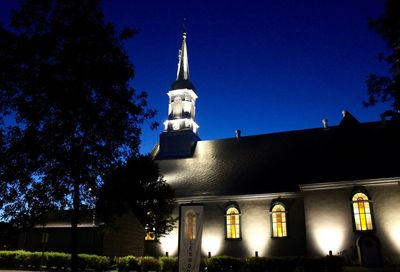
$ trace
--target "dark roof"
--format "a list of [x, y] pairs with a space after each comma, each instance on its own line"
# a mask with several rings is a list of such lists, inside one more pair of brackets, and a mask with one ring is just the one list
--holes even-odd
[[162, 175], [175, 190], [177, 197], [182, 197], [206, 195], [235, 195], [268, 193], [293, 192], [299, 191], [299, 184], [395, 177], [400, 176], [399, 128], [377, 122], [359, 124], [353, 126], [341, 125], [324, 129], [320, 128], [285, 132], [209, 141], [198, 141], [193, 156], [188, 158], [172, 159], [157, 159]]
[[191, 81], [189, 80], [181, 79], [179, 79], [175, 81], [171, 84], [171, 86], [170, 90], [185, 89], [191, 89], [196, 93], [195, 87]]

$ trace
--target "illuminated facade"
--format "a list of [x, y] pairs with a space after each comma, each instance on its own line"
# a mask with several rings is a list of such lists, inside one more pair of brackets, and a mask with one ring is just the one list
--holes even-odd
[[[242, 137], [239, 133], [233, 138], [218, 140], [202, 141], [197, 137], [198, 127], [194, 120], [196, 95], [194, 85], [189, 81], [186, 39], [184, 35], [180, 54], [177, 79], [168, 93], [169, 100], [168, 119], [165, 123], [165, 131], [161, 134], [159, 150], [153, 154], [163, 176], [175, 191], [178, 204], [196, 203], [204, 205], [204, 219], [202, 235], [202, 251], [204, 256], [227, 255], [242, 257], [255, 256], [318, 256], [330, 254], [343, 255], [347, 262], [369, 266], [378, 266], [384, 263], [400, 263], [400, 144], [400, 128], [396, 124], [375, 122], [371, 123], [361, 123], [348, 112], [344, 111], [340, 125], [330, 127], [326, 125], [318, 128]], [[158, 251], [153, 248], [147, 253], [177, 255], [179, 231], [177, 227], [169, 236], [161, 238]], [[187, 235], [196, 235], [193, 230], [187, 229]]]

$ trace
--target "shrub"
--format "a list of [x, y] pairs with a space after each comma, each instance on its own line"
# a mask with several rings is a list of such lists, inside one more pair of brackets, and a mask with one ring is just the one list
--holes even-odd
[[207, 259], [206, 261], [207, 269], [209, 272], [219, 272], [223, 271], [236, 272], [240, 271], [243, 265], [243, 261], [241, 259], [228, 256], [215, 256], [217, 257], [212, 257]]
[[270, 263], [269, 263], [267, 258], [265, 257], [252, 257], [245, 260], [245, 262], [244, 267], [246, 271], [253, 272], [261, 272], [270, 271]]
[[270, 260], [273, 260], [274, 268], [275, 266], [276, 271], [281, 272], [291, 272], [295, 270], [299, 265], [300, 261], [300, 258], [294, 257], [285, 257], [281, 258], [274, 258]]
[[[200, 270], [210, 272], [310, 272], [339, 272], [343, 270], [344, 258], [339, 256], [329, 256], [316, 258], [294, 257], [273, 258], [257, 257], [249, 258], [245, 260], [227, 256], [217, 256], [201, 260]], [[69, 266], [71, 257], [70, 254], [54, 252], [29, 252], [21, 250], [15, 251], [0, 251], [0, 267], [5, 268], [40, 268], [41, 265], [51, 269], [60, 270]], [[178, 259], [175, 257], [161, 257], [157, 259], [153, 257], [147, 257], [137, 258], [133, 256], [116, 257], [116, 264], [118, 271], [131, 271], [146, 272], [150, 271], [175, 272], [179, 271], [178, 264]], [[79, 269], [83, 271], [88, 269], [98, 271], [103, 271], [110, 268], [110, 257], [85, 254], [78, 254], [78, 261]]]
[[177, 257], [160, 257], [160, 261], [161, 269], [162, 272], [176, 272], [179, 270], [179, 266], [178, 259]]
[[110, 259], [109, 257], [93, 255], [89, 254], [78, 254], [78, 265], [81, 270], [92, 269], [96, 271], [103, 271], [107, 269], [109, 267], [110, 263]]
[[327, 256], [325, 257], [326, 271], [329, 272], [339, 272], [343, 270], [344, 260], [344, 258], [340, 256]]
[[10, 268], [17, 267], [19, 266], [17, 261], [16, 258], [17, 252], [20, 252], [18, 251], [0, 251], [0, 267], [6, 267]]
[[299, 257], [292, 257], [272, 258], [254, 257], [247, 259], [245, 263], [244, 270], [248, 272], [264, 272], [268, 271], [281, 272], [294, 272], [292, 271], [301, 272], [338, 272], [342, 271], [344, 262], [344, 258], [337, 256], [328, 256], [326, 257], [313, 258]]
[[26, 252], [22, 255], [24, 256], [24, 261], [23, 266], [26, 267], [40, 268], [42, 264], [43, 265], [46, 265], [47, 262], [45, 254], [41, 252]]
[[308, 257], [310, 258], [303, 257], [305, 258], [301, 258], [300, 261], [299, 266], [301, 266], [305, 272], [318, 272], [325, 271], [325, 262], [323, 258], [314, 258]]
[[[0, 267], [19, 268], [19, 267], [30, 268], [34, 268], [36, 269], [42, 266], [46, 266], [48, 268], [58, 269], [65, 268], [69, 266], [71, 257], [70, 254], [54, 252], [31, 252], [20, 250], [16, 251], [0, 251]], [[85, 254], [78, 254], [78, 265], [81, 270], [89, 269], [97, 271], [103, 271], [109, 268], [110, 264], [110, 257]]]
[[140, 271], [141, 269], [139, 263], [139, 259], [133, 256], [127, 256], [123, 257], [118, 257], [116, 260], [116, 264], [118, 271]]
[[46, 256], [45, 256], [40, 252], [30, 252], [22, 250], [17, 250], [15, 251], [0, 251], [0, 267], [8, 267], [12, 268], [13, 267], [17, 268], [22, 267], [29, 268], [27, 267], [40, 268], [43, 258], [43, 262], [45, 265], [45, 260]]
[[47, 267], [50, 268], [54, 268], [59, 270], [63, 268], [67, 268], [69, 266], [71, 258], [70, 254], [63, 253], [57, 252], [46, 252], [45, 254], [47, 257]]
[[155, 271], [160, 271], [160, 262], [156, 258], [148, 256], [147, 256], [140, 258], [140, 264], [141, 270], [142, 272]]

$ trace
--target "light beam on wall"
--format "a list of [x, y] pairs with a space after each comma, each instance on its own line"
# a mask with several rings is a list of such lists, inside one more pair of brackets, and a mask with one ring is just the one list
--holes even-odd
[[321, 255], [328, 255], [329, 251], [332, 251], [334, 255], [343, 250], [343, 241], [344, 243], [343, 231], [340, 227], [330, 226], [328, 227], [321, 227], [315, 230], [314, 237], [315, 240], [320, 251]]
[[393, 237], [394, 243], [397, 247], [398, 251], [400, 251], [400, 225], [398, 225], [394, 228]]
[[400, 253], [400, 223], [395, 224], [391, 223], [393, 224], [385, 224], [383, 228], [387, 236], [398, 252]]
[[218, 255], [220, 252], [222, 241], [221, 235], [210, 233], [203, 233], [202, 242], [202, 250], [204, 255], [207, 255], [209, 251], [210, 253], [211, 251], [211, 255], [214, 256]]
[[246, 242], [247, 249], [249, 257], [250, 256], [254, 256], [252, 255], [257, 251], [259, 256], [265, 256], [266, 252], [268, 237], [269, 239], [268, 232], [266, 226], [259, 222], [259, 223], [255, 222], [251, 222], [253, 223], [245, 229], [247, 230], [243, 234], [244, 237], [249, 237], [245, 240]]
[[178, 247], [178, 228], [174, 228], [172, 232], [168, 235], [160, 238], [161, 247], [163, 251], [164, 252], [168, 252], [171, 256], [177, 255]]

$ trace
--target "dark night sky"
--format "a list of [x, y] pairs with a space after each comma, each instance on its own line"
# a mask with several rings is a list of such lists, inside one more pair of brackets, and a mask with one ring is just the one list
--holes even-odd
[[[200, 126], [199, 135], [203, 140], [233, 137], [235, 129], [242, 129], [242, 136], [282, 131], [320, 127], [322, 118], [328, 118], [331, 125], [339, 124], [342, 110], [347, 109], [362, 122], [378, 120], [382, 107], [364, 108], [361, 101], [367, 98], [366, 77], [371, 72], [386, 73], [386, 66], [377, 60], [377, 54], [385, 50], [385, 45], [376, 33], [368, 29], [368, 17], [377, 17], [383, 12], [384, 0], [300, 0], [175, 0], [171, 1], [159, 0], [103, 0], [106, 17], [120, 27], [126, 26], [138, 28], [139, 34], [125, 45], [135, 67], [136, 76], [132, 83], [137, 90], [146, 90], [149, 94], [149, 105], [159, 111], [155, 121], [162, 123], [167, 117], [168, 98], [166, 94], [176, 75], [178, 49], [181, 43], [183, 17], [187, 19], [187, 38], [191, 79], [197, 88], [197, 122]], [[156, 131], [150, 131], [145, 123], [141, 151], [145, 153], [150, 152], [162, 130], [162, 126]], [[0, 4], [0, 20], [4, 22], [7, 12], [16, 2], [11, 0], [2, 0]]]

